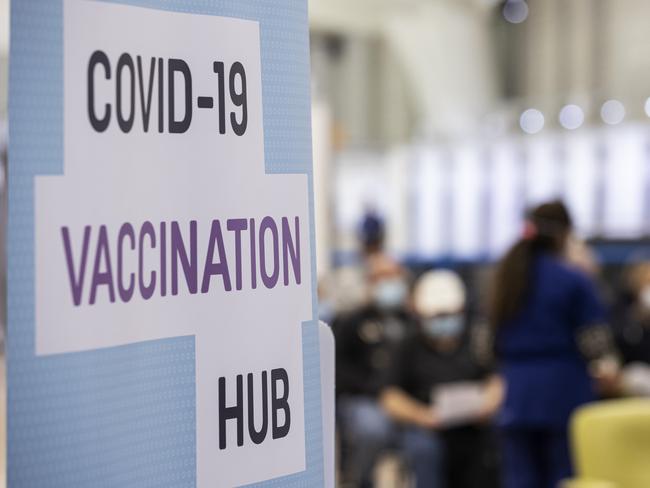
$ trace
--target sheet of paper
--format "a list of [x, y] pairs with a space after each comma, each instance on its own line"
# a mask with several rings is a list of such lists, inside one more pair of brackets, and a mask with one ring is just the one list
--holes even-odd
[[440, 419], [441, 424], [445, 427], [450, 427], [474, 422], [477, 417], [484, 403], [484, 388], [482, 383], [470, 382], [460, 382], [447, 384], [435, 387], [432, 392], [432, 402]]

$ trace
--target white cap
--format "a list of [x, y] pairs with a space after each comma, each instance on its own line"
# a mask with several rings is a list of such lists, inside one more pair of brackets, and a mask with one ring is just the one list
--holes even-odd
[[458, 274], [449, 270], [435, 270], [424, 273], [417, 281], [414, 289], [413, 302], [416, 312], [423, 317], [431, 317], [442, 314], [458, 313], [462, 311], [465, 306], [466, 300], [466, 293], [464, 284]]

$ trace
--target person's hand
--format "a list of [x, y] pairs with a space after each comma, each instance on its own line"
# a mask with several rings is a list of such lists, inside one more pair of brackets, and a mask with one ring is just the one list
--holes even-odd
[[476, 421], [480, 424], [488, 424], [492, 422], [496, 414], [498, 408], [499, 407], [491, 404], [489, 404], [481, 407], [476, 416]]
[[611, 397], [620, 396], [623, 391], [623, 384], [620, 366], [617, 361], [609, 359], [602, 359], [604, 360], [594, 361], [590, 366], [590, 371], [592, 376], [596, 382], [597, 391], [602, 395], [606, 397]]
[[492, 422], [498, 411], [501, 407], [505, 394], [505, 384], [503, 379], [497, 375], [493, 375], [487, 382], [484, 391], [484, 401], [477, 415], [477, 421], [480, 423], [488, 423]]
[[418, 426], [427, 429], [432, 430], [440, 428], [440, 420], [437, 413], [433, 407], [424, 407], [420, 413], [418, 421]]

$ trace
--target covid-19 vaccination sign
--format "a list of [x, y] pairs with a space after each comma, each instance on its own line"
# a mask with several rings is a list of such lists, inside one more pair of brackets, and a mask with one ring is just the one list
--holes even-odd
[[315, 318], [307, 8], [305, 0], [144, 0], [119, 2], [94, 0], [32, 0], [12, 3], [10, 92], [9, 369], [9, 484], [13, 487], [236, 486], [262, 482], [274, 487], [323, 485], [317, 324]]

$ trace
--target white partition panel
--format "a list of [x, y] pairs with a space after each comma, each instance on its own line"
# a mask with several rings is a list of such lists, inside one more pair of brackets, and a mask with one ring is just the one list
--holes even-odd
[[412, 197], [414, 202], [413, 209], [414, 215], [412, 220], [416, 228], [413, 233], [414, 237], [412, 252], [417, 256], [424, 259], [434, 259], [445, 252], [444, 221], [442, 209], [443, 201], [444, 174], [441, 159], [441, 152], [432, 148], [419, 148], [414, 168], [413, 179], [411, 187], [415, 193]]
[[451, 241], [452, 247], [451, 252], [454, 257], [462, 259], [473, 259], [483, 254], [484, 245], [481, 241], [481, 231], [482, 227], [481, 214], [482, 180], [484, 174], [478, 146], [468, 144], [458, 148], [453, 152], [451, 183], [453, 192], [451, 214], [453, 218], [451, 225], [452, 237]]
[[596, 162], [596, 135], [593, 131], [589, 132], [585, 131], [576, 133], [573, 137], [567, 138], [565, 149], [566, 153], [565, 192], [566, 201], [572, 213], [576, 229], [580, 235], [586, 236], [595, 232], [597, 228], [596, 215], [594, 211], [596, 204], [597, 181]]
[[617, 237], [638, 237], [643, 231], [644, 180], [643, 176], [645, 171], [645, 141], [644, 132], [636, 128], [629, 127], [618, 129], [612, 129], [605, 135], [607, 160], [604, 170], [605, 174], [606, 187], [603, 229], [606, 235]]
[[492, 172], [491, 179], [493, 187], [492, 196], [491, 234], [492, 238], [489, 244], [489, 251], [491, 256], [500, 256], [514, 241], [519, 235], [521, 228], [522, 214], [520, 180], [521, 162], [519, 152], [518, 141], [513, 142], [500, 142], [493, 147], [492, 154]]

